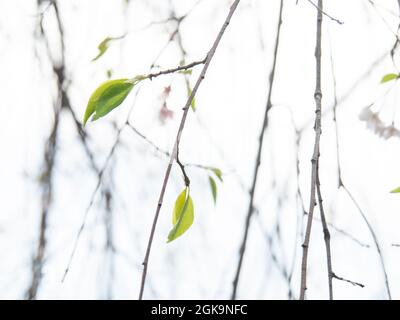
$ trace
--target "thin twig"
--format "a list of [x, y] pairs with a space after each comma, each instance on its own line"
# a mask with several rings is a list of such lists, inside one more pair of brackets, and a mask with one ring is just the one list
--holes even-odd
[[[286, 268], [284, 264], [280, 262], [274, 250], [273, 241], [274, 243], [274, 234], [270, 234], [266, 229], [263, 224], [258, 209], [255, 209], [258, 222], [258, 224], [264, 236], [269, 247], [268, 251], [270, 255], [273, 262], [274, 262], [277, 269], [287, 283], [288, 285], [288, 291], [289, 299], [292, 299], [294, 295], [293, 289], [292, 289], [290, 281], [290, 275], [287, 268]], [[275, 228], [275, 232], [278, 236], [278, 230], [280, 229]]]
[[349, 280], [338, 276], [334, 273], [332, 273], [332, 277], [338, 280], [346, 282], [351, 284], [355, 286], [360, 286], [358, 287], [364, 288], [365, 286], [363, 284]]
[[102, 183], [102, 178], [104, 173], [107, 168], [110, 161], [115, 151], [118, 144], [123, 127], [118, 130], [115, 141], [108, 155], [102, 168], [98, 173], [97, 182], [96, 186], [92, 194], [88, 205], [83, 216], [83, 219], [81, 224], [74, 242], [73, 246], [68, 262], [63, 275], [61, 282], [64, 282], [68, 273], [74, 256], [78, 246], [81, 235], [86, 225], [87, 218], [91, 208], [94, 203], [95, 197]]
[[142, 277], [139, 295], [139, 300], [142, 300], [144, 291], [148, 266], [152, 243], [160, 211], [173, 163], [176, 158], [181, 137], [191, 103], [197, 92], [197, 91], [205, 77], [206, 73], [218, 46], [225, 31], [228, 26], [233, 15], [240, 1], [241, 0], [235, 0], [232, 5], [220, 31], [219, 32], [216, 39], [207, 55], [206, 61], [194, 87], [183, 109], [183, 113], [171, 155], [169, 163], [166, 170], [159, 198], [150, 233], [145, 256], [143, 263], [143, 268]]
[[378, 253], [384, 278], [385, 286], [389, 301], [390, 300], [392, 300], [391, 293], [388, 276], [383, 256], [379, 242], [375, 232], [367, 217], [354, 197], [347, 187], [343, 184], [341, 186], [355, 205], [359, 212], [362, 218], [366, 224], [369, 231], [373, 239], [376, 249]]
[[317, 163], [317, 167], [316, 186], [320, 212], [322, 228], [323, 228], [324, 240], [326, 249], [327, 263], [328, 282], [329, 292], [329, 299], [333, 301], [333, 292], [332, 279], [333, 275], [332, 266], [332, 260], [330, 240], [330, 234], [324, 211], [323, 202], [320, 185], [319, 172], [319, 160]]
[[128, 121], [127, 125], [131, 130], [145, 141], [151, 146], [158, 152], [164, 155], [169, 158], [170, 157], [170, 153], [168, 151], [164, 150], [163, 150], [159, 147], [153, 142], [149, 139], [142, 133], [138, 130], [129, 122]]
[[313, 155], [311, 160], [312, 164], [311, 185], [311, 191], [309, 209], [305, 237], [304, 241], [302, 245], [303, 249], [303, 253], [301, 267], [301, 277], [300, 296], [300, 300], [304, 300], [307, 287], [307, 270], [308, 252], [310, 240], [314, 209], [316, 204], [316, 197], [315, 193], [317, 176], [318, 176], [318, 161], [320, 153], [321, 119], [321, 102], [322, 98], [321, 85], [321, 52], [322, 30], [322, 24], [323, 16], [322, 11], [323, 5], [322, 0], [318, 0], [318, 5], [319, 9], [317, 16], [317, 28], [315, 56], [316, 60], [316, 87], [314, 97], [316, 106], [314, 130], [315, 130], [315, 138]]
[[362, 218], [366, 224], [369, 231], [373, 239], [376, 249], [378, 253], [381, 266], [384, 277], [385, 285], [387, 293], [389, 300], [391, 300], [391, 291], [390, 289], [388, 275], [378, 239], [375, 232], [366, 215], [357, 201], [353, 195], [344, 183], [342, 175], [341, 163], [340, 158], [339, 137], [339, 133], [337, 115], [338, 100], [336, 92], [336, 79], [333, 65], [333, 61], [332, 52], [331, 53], [331, 64], [333, 79], [334, 98], [333, 113], [333, 117], [335, 128], [336, 143], [337, 159], [338, 181], [338, 189], [342, 188], [347, 194], [359, 212]]
[[250, 226], [251, 218], [254, 212], [254, 200], [258, 175], [261, 162], [261, 158], [264, 139], [265, 132], [269, 122], [269, 112], [272, 106], [271, 100], [274, 83], [280, 35], [282, 20], [283, 4], [283, 0], [281, 0], [280, 5], [278, 23], [277, 34], [276, 34], [274, 51], [272, 68], [269, 75], [269, 83], [268, 96], [265, 108], [263, 123], [261, 129], [258, 140], [258, 147], [254, 169], [253, 177], [250, 192], [250, 197], [244, 228], [243, 236], [239, 251], [239, 257], [233, 282], [233, 286], [231, 296], [232, 300], [236, 299], [239, 280], [244, 256], [246, 249], [248, 234]]
[[[360, 246], [365, 248], [369, 248], [371, 247], [370, 245], [363, 242], [356, 238], [352, 235], [346, 231], [336, 226], [329, 222], [327, 222], [328, 226], [334, 231], [341, 234], [359, 245]], [[319, 220], [321, 219], [315, 218], [314, 218], [315, 220]]]
[[151, 80], [156, 77], [163, 75], [165, 75], [178, 72], [180, 71], [184, 71], [192, 68], [198, 65], [203, 64], [206, 62], [206, 58], [200, 61], [193, 62], [189, 64], [177, 67], [172, 69], [164, 70], [160, 71], [156, 73], [150, 73], [145, 76]]
[[312, 1], [311, 0], [307, 0], [310, 4], [314, 6], [318, 11], [333, 21], [336, 22], [341, 25], [345, 23], [333, 17], [324, 11]]

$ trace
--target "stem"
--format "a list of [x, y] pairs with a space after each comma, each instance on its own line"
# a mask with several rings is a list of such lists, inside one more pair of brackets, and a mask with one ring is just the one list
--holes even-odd
[[144, 291], [148, 266], [151, 249], [152, 244], [157, 223], [165, 192], [169, 178], [173, 163], [177, 155], [179, 144], [186, 120], [191, 103], [197, 92], [197, 91], [205, 77], [207, 70], [225, 31], [228, 26], [233, 15], [241, 0], [235, 0], [232, 5], [223, 25], [217, 36], [217, 37], [207, 55], [203, 68], [189, 97], [183, 109], [184, 110], [171, 155], [169, 163], [166, 170], [157, 206], [152, 225], [147, 246], [145, 257], [143, 263], [143, 268], [142, 277], [139, 296], [139, 300], [142, 300]]
[[156, 77], [163, 75], [165, 75], [178, 72], [180, 71], [184, 71], [192, 68], [198, 65], [207, 63], [206, 62], [207, 58], [204, 59], [200, 61], [193, 62], [189, 64], [181, 66], [171, 69], [160, 71], [161, 72], [147, 74], [145, 77], [151, 80]]
[[311, 231], [313, 219], [314, 208], [316, 204], [316, 184], [318, 173], [318, 164], [320, 144], [321, 128], [321, 102], [322, 98], [321, 85], [321, 51], [322, 29], [322, 24], [323, 16], [322, 12], [323, 8], [323, 1], [319, 0], [318, 3], [317, 25], [316, 46], [315, 50], [316, 66], [316, 87], [314, 96], [316, 107], [315, 123], [314, 127], [315, 133], [315, 138], [313, 155], [311, 161], [312, 165], [311, 184], [311, 193], [310, 198], [309, 211], [307, 219], [307, 223], [304, 241], [302, 245], [303, 249], [303, 253], [301, 267], [301, 277], [300, 296], [300, 300], [304, 300], [307, 287], [307, 268], [308, 252], [311, 234]]
[[330, 234], [329, 230], [324, 211], [322, 196], [320, 185], [319, 172], [319, 160], [317, 166], [317, 172], [316, 183], [319, 206], [321, 219], [322, 229], [323, 227], [324, 240], [326, 249], [327, 261], [328, 284], [329, 290], [329, 300], [333, 300], [333, 288], [332, 281], [334, 274], [332, 268], [332, 260], [330, 240]]

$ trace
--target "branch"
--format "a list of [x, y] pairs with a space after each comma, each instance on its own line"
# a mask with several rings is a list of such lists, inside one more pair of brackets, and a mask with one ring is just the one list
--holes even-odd
[[265, 131], [269, 123], [269, 112], [272, 106], [271, 100], [273, 87], [275, 76], [275, 72], [278, 53], [281, 26], [282, 22], [283, 0], [281, 0], [279, 13], [277, 33], [276, 36], [272, 68], [269, 77], [270, 84], [269, 88], [267, 101], [264, 114], [264, 118], [261, 130], [259, 136], [259, 140], [251, 188], [250, 189], [250, 198], [244, 228], [243, 237], [239, 251], [239, 258], [236, 269], [231, 297], [232, 300], [236, 299], [237, 291], [241, 270], [246, 247], [251, 218], [254, 212], [254, 200], [259, 169], [261, 162], [261, 158]]
[[78, 246], [81, 235], [86, 225], [86, 221], [91, 208], [93, 206], [95, 198], [97, 192], [100, 188], [105, 170], [106, 170], [120, 140], [121, 132], [124, 127], [121, 127], [118, 131], [115, 141], [110, 151], [107, 156], [107, 157], [103, 166], [99, 171], [97, 175], [97, 183], [95, 188], [92, 194], [88, 205], [85, 211], [82, 222], [78, 231], [77, 235], [73, 244], [73, 246], [68, 262], [63, 275], [61, 282], [64, 282], [68, 273], [74, 256]]
[[202, 70], [192, 91], [183, 109], [183, 113], [171, 155], [169, 163], [167, 167], [159, 198], [150, 233], [145, 256], [143, 263], [143, 270], [139, 296], [139, 300], [142, 300], [144, 291], [148, 266], [152, 243], [157, 223], [165, 192], [169, 178], [173, 163], [177, 156], [179, 144], [186, 120], [191, 103], [196, 94], [199, 87], [204, 79], [209, 66], [213, 58], [218, 46], [225, 31], [228, 26], [233, 15], [241, 0], [235, 0], [231, 6], [230, 10], [222, 27], [218, 34], [216, 39], [207, 55], [207, 57]]
[[151, 80], [156, 77], [173, 73], [190, 69], [198, 65], [207, 63], [206, 62], [207, 58], [204, 59], [200, 61], [193, 62], [189, 64], [171, 69], [160, 71], [161, 72], [147, 74], [145, 77]]
[[333, 17], [324, 11], [318, 6], [313, 2], [311, 0], [307, 0], [310, 4], [316, 8], [319, 12], [320, 13], [324, 15], [333, 21], [336, 22], [341, 25], [345, 23]]
[[317, 163], [317, 170], [316, 183], [319, 206], [321, 219], [322, 229], [323, 227], [324, 240], [326, 249], [327, 261], [327, 267], [329, 294], [329, 299], [333, 301], [333, 293], [332, 278], [334, 274], [332, 270], [332, 261], [330, 241], [330, 234], [324, 211], [323, 203], [320, 185], [319, 172], [319, 160]]
[[342, 281], [349, 283], [355, 286], [360, 286], [358, 287], [364, 288], [365, 286], [363, 284], [349, 280], [338, 276], [334, 273], [332, 273], [331, 276], [336, 279]]
[[[53, 200], [53, 182], [59, 137], [59, 126], [61, 115], [61, 111], [63, 104], [63, 99], [65, 96], [65, 89], [63, 88], [65, 76], [64, 43], [64, 33], [58, 9], [57, 2], [53, 1], [39, 16], [39, 25], [40, 37], [45, 41], [47, 53], [51, 62], [53, 72], [56, 76], [57, 98], [53, 105], [54, 113], [54, 122], [49, 136], [46, 142], [44, 154], [44, 169], [41, 175], [42, 196], [41, 199], [41, 210], [39, 232], [39, 237], [35, 254], [32, 263], [32, 279], [26, 294], [27, 299], [31, 300], [35, 300], [42, 280], [42, 271], [44, 266], [47, 249], [47, 231], [49, 214]], [[52, 58], [48, 40], [43, 27], [43, 13], [52, 5], [55, 13], [57, 29], [60, 37], [61, 57], [61, 63], [57, 64]], [[40, 10], [40, 3], [38, 3], [38, 10]]]
[[331, 65], [333, 77], [334, 98], [333, 113], [333, 118], [335, 126], [336, 145], [337, 153], [337, 159], [338, 181], [338, 189], [342, 188], [347, 194], [359, 212], [362, 218], [366, 224], [369, 231], [373, 239], [376, 249], [378, 253], [382, 270], [384, 277], [385, 285], [387, 293], [389, 300], [391, 300], [391, 292], [387, 273], [385, 264], [381, 250], [379, 242], [374, 230], [367, 217], [353, 195], [344, 183], [342, 175], [341, 165], [340, 158], [339, 137], [338, 128], [337, 113], [338, 101], [336, 93], [336, 81], [335, 74], [333, 66], [333, 59], [331, 53]]
[[389, 300], [392, 300], [391, 293], [388, 276], [381, 249], [378, 239], [374, 230], [367, 217], [356, 200], [352, 194], [344, 184], [342, 183], [341, 187], [343, 188], [356, 207], [367, 226], [368, 229], [373, 239], [376, 249], [378, 253], [384, 278], [385, 285], [387, 294]]
[[322, 21], [323, 17], [322, 10], [323, 5], [322, 0], [318, 0], [318, 6], [319, 8], [317, 18], [317, 24], [316, 47], [315, 51], [316, 65], [316, 87], [314, 96], [316, 107], [315, 114], [315, 122], [314, 126], [315, 134], [314, 150], [312, 158], [311, 191], [309, 209], [305, 237], [302, 247], [303, 247], [303, 253], [301, 267], [301, 277], [300, 296], [300, 300], [304, 300], [307, 287], [307, 268], [308, 252], [311, 234], [311, 231], [313, 219], [314, 208], [316, 204], [316, 197], [315, 192], [318, 174], [318, 166], [321, 130], [321, 102], [322, 98], [321, 85], [321, 51], [322, 29]]
[[[337, 98], [337, 102], [336, 107], [342, 106], [349, 98], [351, 98], [360, 86], [373, 72], [387, 57], [388, 54], [390, 54], [390, 50], [385, 50], [365, 69], [366, 71], [361, 74], [353, 83], [342, 95]], [[314, 119], [309, 118], [304, 124], [299, 131], [302, 132], [306, 131], [313, 122]], [[334, 104], [324, 109], [322, 116], [325, 116], [334, 109]]]
[[[86, 225], [86, 221], [90, 210], [94, 203], [95, 197], [103, 182], [103, 177], [104, 173], [108, 167], [108, 165], [120, 142], [120, 137], [123, 130], [126, 126], [129, 126], [129, 119], [136, 101], [138, 95], [140, 91], [140, 86], [135, 95], [135, 99], [129, 110], [126, 120], [123, 126], [118, 129], [116, 136], [115, 141], [111, 147], [104, 164], [102, 168], [95, 170], [97, 175], [97, 182], [93, 192], [92, 193], [89, 203], [84, 213], [83, 217], [82, 222], [77, 233], [69, 259], [66, 267], [61, 281], [64, 282], [69, 271], [71, 264], [79, 243], [80, 238], [84, 229]], [[164, 52], [175, 35], [175, 32], [173, 32], [170, 37], [168, 41], [161, 49], [157, 54], [150, 67], [148, 72], [150, 72], [156, 63], [159, 58]], [[68, 109], [72, 110], [71, 108]]]

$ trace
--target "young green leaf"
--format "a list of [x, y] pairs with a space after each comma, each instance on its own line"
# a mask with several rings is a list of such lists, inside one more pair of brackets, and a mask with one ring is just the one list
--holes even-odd
[[194, 209], [192, 200], [189, 194], [189, 189], [185, 187], [185, 189], [178, 197], [175, 203], [173, 214], [173, 225], [174, 225], [172, 229], [169, 233], [167, 242], [171, 242], [180, 236], [192, 225], [194, 218]]
[[215, 181], [210, 175], [209, 177], [209, 181], [210, 185], [213, 198], [214, 202], [214, 204], [216, 204], [217, 198], [217, 186]]
[[112, 41], [121, 39], [125, 37], [125, 35], [121, 35], [123, 36], [115, 37], [107, 37], [102, 41], [100, 43], [97, 48], [98, 48], [99, 52], [98, 53], [91, 61], [93, 62], [97, 60], [106, 52], [109, 47], [110, 42]]
[[389, 192], [394, 193], [400, 193], [400, 187], [399, 187], [397, 188], [396, 188]]
[[389, 73], [391, 74], [388, 74], [384, 75], [382, 79], [381, 78], [381, 83], [385, 83], [399, 78], [399, 74]]
[[216, 176], [221, 182], [223, 182], [222, 175], [222, 171], [218, 168], [210, 168], [210, 169]]
[[85, 125], [89, 118], [93, 115], [92, 122], [104, 116], [123, 102], [128, 95], [132, 89], [137, 83], [146, 78], [142, 76], [137, 77], [132, 79], [121, 79], [109, 80], [101, 84], [93, 93], [89, 99], [85, 113], [83, 121]]

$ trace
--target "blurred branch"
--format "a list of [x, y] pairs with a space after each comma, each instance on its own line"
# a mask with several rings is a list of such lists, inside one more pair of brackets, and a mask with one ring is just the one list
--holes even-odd
[[286, 282], [288, 286], [288, 295], [290, 300], [294, 297], [294, 293], [291, 286], [291, 279], [288, 270], [283, 263], [280, 262], [277, 256], [273, 246], [274, 242], [274, 234], [279, 234], [279, 228], [278, 226], [274, 229], [276, 233], [272, 234], [268, 233], [268, 232], [265, 227], [264, 227], [260, 218], [259, 211], [258, 209], [255, 209], [258, 222], [258, 224], [264, 236], [269, 248], [268, 253], [270, 254], [272, 262], [274, 263], [277, 269], [282, 276], [283, 278]]
[[244, 256], [246, 249], [248, 234], [250, 226], [251, 218], [254, 212], [254, 200], [258, 175], [260, 166], [265, 132], [269, 123], [269, 112], [272, 106], [271, 100], [275, 77], [276, 63], [277, 63], [278, 51], [280, 36], [282, 22], [283, 0], [281, 0], [280, 5], [278, 23], [274, 49], [272, 68], [269, 75], [269, 85], [268, 96], [265, 108], [263, 123], [258, 140], [259, 140], [252, 182], [250, 190], [250, 196], [247, 214], [244, 226], [243, 236], [239, 251], [239, 257], [233, 282], [233, 286], [231, 296], [232, 300], [236, 299], [239, 280]]
[[310, 4], [316, 8], [319, 12], [327, 17], [333, 21], [341, 25], [344, 24], [343, 22], [333, 17], [324, 11], [312, 1], [311, 0], [307, 0]]
[[323, 202], [320, 185], [319, 170], [319, 162], [318, 160], [317, 165], [316, 186], [320, 212], [322, 228], [323, 228], [324, 239], [326, 250], [327, 262], [327, 266], [329, 294], [329, 299], [333, 301], [333, 292], [332, 279], [334, 274], [332, 270], [332, 257], [331, 253], [330, 234], [324, 211]]
[[[381, 266], [384, 277], [385, 285], [387, 293], [389, 300], [391, 300], [391, 294], [387, 272], [380, 246], [379, 242], [374, 230], [367, 217], [353, 195], [344, 183], [342, 175], [341, 162], [340, 157], [339, 134], [337, 114], [338, 101], [336, 89], [336, 78], [334, 69], [333, 56], [331, 49], [331, 65], [333, 80], [334, 101], [333, 110], [333, 117], [335, 132], [336, 142], [336, 146], [338, 178], [338, 188], [344, 190], [347, 194], [359, 212], [362, 218], [366, 224], [369, 231], [373, 239], [376, 249], [378, 253]], [[336, 280], [340, 277], [335, 276]], [[346, 281], [351, 283], [351, 281]]]
[[[44, 168], [40, 178], [40, 182], [42, 187], [41, 210], [39, 229], [39, 238], [36, 251], [32, 263], [32, 276], [30, 284], [26, 294], [27, 299], [32, 300], [36, 300], [42, 277], [42, 272], [45, 262], [47, 247], [47, 232], [49, 216], [49, 212], [52, 204], [53, 194], [53, 178], [57, 153], [58, 135], [58, 131], [60, 120], [60, 115], [63, 104], [64, 92], [63, 86], [65, 77], [64, 52], [64, 33], [58, 9], [57, 2], [52, 2], [56, 18], [58, 31], [60, 36], [61, 50], [61, 63], [57, 64], [52, 60], [52, 67], [57, 79], [57, 97], [53, 107], [54, 117], [54, 122], [49, 137], [45, 143], [44, 160]], [[49, 8], [50, 4], [39, 15], [39, 35], [46, 43], [47, 54], [51, 57], [48, 41], [43, 28], [43, 15]], [[42, 1], [37, 1], [38, 11], [40, 11]]]
[[91, 208], [94, 203], [95, 197], [102, 184], [103, 177], [104, 173], [107, 168], [110, 161], [120, 141], [120, 137], [123, 127], [121, 127], [117, 132], [116, 138], [114, 143], [106, 158], [105, 162], [102, 168], [98, 171], [97, 176], [97, 183], [95, 188], [92, 194], [88, 205], [84, 213], [83, 219], [74, 242], [72, 250], [66, 267], [62, 278], [62, 282], [64, 282], [66, 277], [68, 273], [80, 239], [82, 233], [85, 227], [88, 214]]

